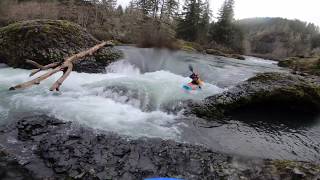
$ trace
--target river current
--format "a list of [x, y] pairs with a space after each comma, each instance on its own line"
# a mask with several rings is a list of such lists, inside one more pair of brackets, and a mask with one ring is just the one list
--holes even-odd
[[[289, 117], [277, 117], [266, 120], [262, 117], [255, 116], [216, 122], [207, 123], [203, 120], [183, 116], [182, 112], [171, 112], [166, 109], [171, 109], [178, 101], [190, 99], [201, 100], [208, 96], [220, 93], [253, 76], [258, 73], [264, 72], [287, 71], [276, 66], [276, 62], [247, 56], [245, 61], [208, 55], [203, 54], [153, 49], [146, 49], [124, 46], [119, 48], [125, 53], [124, 58], [106, 67], [107, 74], [93, 74], [73, 72], [63, 84], [60, 92], [51, 92], [47, 89], [62, 74], [56, 74], [37, 86], [27, 89], [15, 91], [8, 91], [9, 87], [28, 80], [29, 70], [15, 69], [0, 64], [0, 125], [22, 116], [38, 114], [46, 114], [65, 121], [71, 121], [100, 130], [109, 131], [134, 138], [145, 137], [156, 137], [203, 145], [216, 151], [247, 156], [280, 159], [289, 159], [319, 162], [320, 156], [320, 126], [318, 122], [292, 124]], [[182, 89], [182, 85], [190, 82], [188, 66], [190, 63], [199, 74], [205, 83], [202, 89], [188, 94]], [[278, 118], [285, 119], [279, 123]]]

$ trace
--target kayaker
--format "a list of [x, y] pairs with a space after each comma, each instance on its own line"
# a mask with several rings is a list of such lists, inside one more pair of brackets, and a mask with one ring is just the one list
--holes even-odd
[[193, 72], [189, 77], [192, 79], [191, 84], [193, 85], [197, 85], [201, 90], [202, 80], [201, 82], [199, 74]]

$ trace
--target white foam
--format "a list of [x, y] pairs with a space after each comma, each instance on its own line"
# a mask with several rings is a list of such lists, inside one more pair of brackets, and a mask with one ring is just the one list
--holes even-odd
[[2, 106], [0, 106], [0, 123], [1, 125], [1, 120], [6, 118], [8, 115], [9, 109], [5, 108]]
[[109, 73], [116, 73], [130, 75], [136, 75], [140, 74], [140, 69], [135, 66], [129, 63], [128, 61], [124, 60], [119, 60], [121, 61], [117, 61], [111, 64], [107, 67], [106, 66], [106, 71]]
[[[138, 137], [145, 136], [178, 139], [180, 132], [175, 120], [177, 116], [160, 111], [159, 107], [164, 104], [174, 100], [189, 99], [191, 98], [200, 99], [224, 90], [210, 84], [206, 84], [201, 91], [191, 94], [186, 93], [181, 89], [182, 85], [190, 81], [190, 79], [165, 71], [160, 71], [142, 74], [133, 66], [122, 61], [122, 63], [114, 64], [109, 67], [112, 73], [104, 74], [90, 74], [73, 72], [63, 84], [60, 93], [54, 93], [47, 90], [50, 86], [61, 74], [51, 77], [38, 86], [23, 90], [13, 91], [6, 91], [11, 86], [30, 79], [28, 75], [31, 71], [11, 68], [4, 68], [0, 69], [0, 106], [7, 107], [16, 111], [40, 111], [67, 121], [75, 121], [89, 126], [94, 128], [117, 132], [118, 133]], [[143, 92], [145, 97], [142, 97], [148, 102], [136, 102], [141, 100], [140, 96], [132, 101], [127, 101], [125, 95], [116, 93], [111, 96], [107, 94], [109, 89], [115, 86], [120, 86], [133, 91], [137, 90]], [[141, 103], [146, 103], [154, 108], [150, 111], [146, 111], [140, 107]]]

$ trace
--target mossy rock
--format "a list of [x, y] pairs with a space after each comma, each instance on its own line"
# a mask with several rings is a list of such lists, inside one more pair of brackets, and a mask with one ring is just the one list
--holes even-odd
[[293, 70], [294, 73], [305, 73], [315, 75], [320, 75], [320, 57], [316, 56], [312, 57], [304, 57], [300, 56], [302, 57], [291, 57], [281, 61], [278, 64], [278, 66], [283, 67], [287, 67]]
[[189, 52], [201, 52], [203, 51], [203, 47], [199, 44], [194, 42], [190, 42], [182, 40], [178, 40], [177, 43], [177, 45], [178, 49]]
[[283, 60], [278, 62], [278, 66], [283, 67], [290, 67], [293, 63], [293, 61], [291, 60]]
[[206, 52], [208, 54], [219, 56], [227, 57], [226, 56], [226, 54], [218, 50], [212, 49], [207, 49]]
[[219, 56], [221, 56], [235, 59], [244, 60], [245, 60], [245, 57], [239, 54], [228, 54], [218, 50], [214, 49], [207, 49], [206, 52], [208, 54]]
[[270, 164], [268, 165], [272, 167], [274, 174], [278, 174], [281, 175], [281, 179], [314, 179], [317, 175], [319, 178], [320, 172], [320, 166], [317, 164], [315, 164], [307, 162], [302, 162], [287, 160], [274, 160], [269, 163]]
[[232, 58], [240, 60], [245, 60], [245, 57], [239, 54], [230, 54], [229, 57]]
[[190, 46], [185, 46], [187, 45], [183, 46], [180, 48], [180, 49], [184, 51], [191, 52], [197, 52], [197, 50]]
[[[0, 29], [0, 61], [7, 64], [12, 67], [19, 68], [33, 68], [24, 61], [28, 59], [33, 60], [43, 65], [53, 62], [62, 61], [67, 57], [91, 47], [99, 43], [96, 39], [83, 28], [76, 24], [62, 20], [33, 20], [29, 21], [25, 21], [14, 23]], [[75, 70], [83, 72], [99, 72], [104, 71], [106, 65], [119, 58], [123, 55], [121, 52], [111, 47], [105, 47], [97, 52], [91, 57], [89, 57], [75, 65]]]
[[317, 115], [320, 111], [320, 81], [318, 78], [304, 77], [287, 73], [262, 73], [240, 84], [221, 94], [215, 95], [207, 98], [203, 101], [199, 103], [189, 103], [189, 112], [203, 118], [212, 119], [223, 118], [238, 112], [243, 111], [251, 110], [251, 113], [257, 113], [257, 110], [261, 110], [267, 113], [276, 113], [280, 111], [283, 112], [305, 114], [311, 115], [312, 114]]

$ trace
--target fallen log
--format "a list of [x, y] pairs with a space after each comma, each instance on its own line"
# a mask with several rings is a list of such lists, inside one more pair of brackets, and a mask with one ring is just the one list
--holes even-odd
[[27, 88], [33, 85], [39, 85], [41, 81], [45, 80], [46, 79], [56, 73], [60, 71], [63, 71], [63, 75], [51, 86], [50, 91], [55, 91], [53, 90], [59, 91], [60, 86], [61, 86], [64, 81], [70, 74], [73, 68], [74, 63], [81, 60], [82, 59], [87, 56], [90, 56], [97, 51], [103, 47], [107, 45], [107, 42], [103, 42], [87, 50], [81, 52], [65, 59], [63, 63], [60, 63], [56, 62], [43, 66], [36, 62], [31, 60], [27, 60], [26, 62], [33, 65], [39, 69], [33, 69], [30, 75], [31, 76], [32, 76], [41, 71], [53, 68], [53, 69], [38, 77], [34, 79], [15, 86], [9, 88], [9, 90], [14, 90]]

